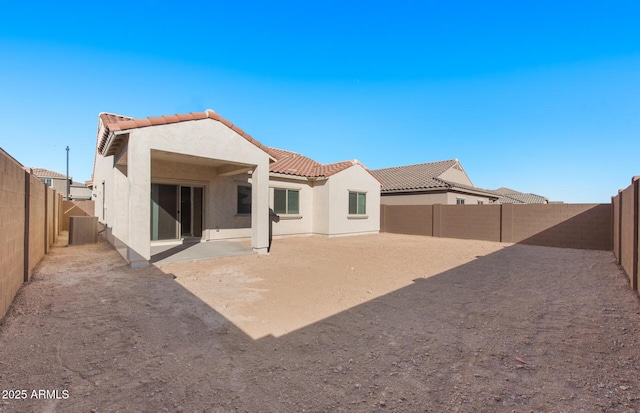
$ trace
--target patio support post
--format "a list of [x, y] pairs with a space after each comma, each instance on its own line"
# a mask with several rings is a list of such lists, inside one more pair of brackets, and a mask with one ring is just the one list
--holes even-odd
[[251, 217], [252, 239], [252, 248], [259, 254], [267, 254], [269, 245], [269, 179], [268, 162], [262, 162], [255, 167], [252, 174], [252, 208]]
[[151, 151], [147, 145], [140, 139], [130, 141], [128, 152], [129, 159], [127, 173], [129, 182], [128, 217], [129, 226], [128, 227], [127, 254], [126, 258], [132, 268], [148, 266], [150, 257], [150, 207], [151, 185]]

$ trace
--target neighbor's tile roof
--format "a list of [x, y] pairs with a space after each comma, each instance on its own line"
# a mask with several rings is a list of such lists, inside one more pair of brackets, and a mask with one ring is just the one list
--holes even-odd
[[66, 175], [61, 174], [57, 172], [41, 168], [32, 168], [33, 174], [34, 175], [39, 178], [46, 178], [61, 179], [65, 180], [66, 179]]
[[548, 202], [547, 198], [539, 195], [527, 193], [508, 193], [510, 194], [503, 195], [498, 199], [498, 203], [505, 204], [543, 204]]
[[386, 168], [373, 170], [372, 172], [383, 184], [381, 192], [388, 192], [411, 191], [427, 189], [448, 188], [450, 185], [441, 180], [435, 179], [457, 163], [457, 160], [450, 160]]
[[152, 126], [207, 119], [211, 119], [222, 123], [253, 144], [268, 153], [268, 148], [253, 138], [247, 133], [226, 119], [222, 117], [212, 110], [209, 109], [203, 112], [193, 112], [186, 114], [165, 115], [161, 116], [134, 119], [129, 117], [107, 113], [102, 113], [98, 116], [104, 127], [103, 135], [99, 137], [98, 146], [98, 151], [102, 154], [108, 139], [110, 133], [116, 131], [122, 131]]
[[378, 177], [383, 184], [381, 191], [383, 193], [424, 191], [433, 190], [447, 190], [454, 189], [459, 191], [470, 192], [487, 196], [493, 198], [499, 198], [496, 194], [491, 191], [473, 186], [465, 185], [437, 178], [445, 172], [445, 171], [459, 163], [457, 159], [426, 163], [373, 170], [372, 173]]
[[503, 187], [501, 187], [493, 191], [501, 195], [516, 194], [523, 194], [520, 192], [509, 188]]
[[548, 199], [546, 197], [534, 194], [528, 193], [523, 193], [506, 187], [502, 187], [493, 191], [491, 191], [499, 195], [498, 203], [505, 204], [543, 204], [548, 202]]
[[323, 164], [297, 153], [291, 151], [275, 148], [268, 148], [269, 152], [277, 161], [270, 165], [270, 172], [275, 173], [311, 178], [324, 177], [328, 177], [348, 168], [355, 165], [360, 165], [375, 178], [380, 180], [363, 165], [356, 160], [343, 161], [329, 164]]
[[482, 188], [452, 182], [436, 178], [438, 180], [449, 186], [447, 188], [460, 190], [466, 192], [474, 193], [484, 195], [496, 199], [500, 197], [493, 192], [493, 191]]

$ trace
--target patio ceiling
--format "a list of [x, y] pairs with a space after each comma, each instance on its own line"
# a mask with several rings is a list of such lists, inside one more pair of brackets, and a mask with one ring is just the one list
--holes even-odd
[[212, 167], [217, 169], [218, 175], [227, 176], [244, 173], [252, 169], [254, 165], [211, 158], [202, 157], [158, 150], [151, 150], [151, 156], [152, 160], [157, 160], [194, 165]]

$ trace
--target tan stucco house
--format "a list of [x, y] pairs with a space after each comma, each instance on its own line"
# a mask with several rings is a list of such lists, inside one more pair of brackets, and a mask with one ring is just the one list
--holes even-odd
[[316, 235], [334, 236], [377, 233], [379, 228], [380, 182], [363, 165], [356, 161], [321, 164], [296, 153], [267, 147], [213, 111], [208, 111], [137, 119], [105, 113], [99, 115], [96, 151], [92, 184], [97, 216], [105, 226], [107, 237], [132, 266], [148, 266], [152, 244], [180, 243], [186, 240], [205, 241], [251, 239], [252, 248], [259, 253], [266, 253], [269, 245], [269, 222], [275, 214], [279, 218], [272, 223], [274, 236], [303, 235]]
[[459, 161], [455, 159], [442, 161], [401, 166], [372, 170], [373, 174], [382, 182], [381, 205], [421, 205], [444, 204], [488, 204], [495, 203], [499, 195], [491, 191], [475, 187]]

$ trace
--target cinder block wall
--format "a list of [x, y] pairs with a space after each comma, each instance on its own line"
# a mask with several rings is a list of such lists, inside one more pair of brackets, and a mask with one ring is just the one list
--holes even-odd
[[476, 205], [382, 206], [384, 220], [381, 224], [382, 232], [390, 232], [456, 238], [509, 242], [517, 242], [537, 245], [570, 248], [612, 250], [612, 217], [610, 204], [576, 204], [514, 205]]
[[614, 253], [619, 263], [623, 268], [629, 279], [633, 289], [638, 290], [640, 283], [640, 264], [639, 260], [640, 250], [640, 244], [639, 240], [640, 236], [639, 214], [640, 208], [640, 181], [638, 177], [634, 177], [630, 186], [623, 190], [619, 191], [618, 195], [612, 197], [613, 215]]
[[432, 224], [432, 205], [409, 205], [405, 206], [381, 205], [381, 230], [386, 232], [419, 235], [427, 235], [431, 236], [433, 231]]
[[31, 174], [30, 169], [26, 168], [0, 148], [0, 319], [4, 316], [23, 282], [29, 279], [33, 269], [42, 258], [52, 243], [56, 241], [60, 224], [59, 215], [61, 196]]
[[512, 242], [557, 247], [565, 247], [581, 249], [612, 250], [612, 237], [611, 204], [525, 204], [523, 205], [513, 205], [513, 213]]
[[620, 263], [628, 274], [633, 274], [634, 239], [633, 228], [634, 200], [633, 185], [622, 191], [621, 202], [621, 212], [622, 224], [620, 229], [621, 245], [621, 250]]
[[19, 163], [2, 151], [0, 151], [0, 232], [0, 279], [0, 317], [4, 316], [23, 281], [24, 277], [25, 191], [25, 171]]
[[45, 192], [46, 190], [46, 209], [45, 213], [46, 227], [45, 253], [48, 253], [50, 247], [53, 243], [55, 239], [54, 224], [54, 217], [56, 217], [55, 210], [55, 196], [56, 192], [52, 188], [47, 186]]
[[54, 207], [53, 211], [54, 215], [53, 226], [54, 242], [61, 230], [61, 207], [63, 200], [62, 195], [56, 191], [54, 197]]
[[33, 175], [30, 175], [29, 208], [29, 241], [28, 252], [29, 256], [27, 277], [30, 278], [33, 269], [37, 264], [45, 255], [45, 247], [44, 243], [45, 237], [45, 197], [46, 185]]
[[501, 241], [500, 229], [501, 211], [500, 205], [438, 205], [441, 209], [441, 231], [440, 236], [451, 238], [473, 239], [493, 241]]
[[69, 231], [69, 218], [72, 216], [94, 216], [95, 201], [62, 201], [61, 212], [61, 231]]
[[612, 233], [613, 249], [614, 254], [619, 262], [620, 254], [620, 200], [618, 196], [614, 196], [612, 199], [612, 211], [613, 229]]

